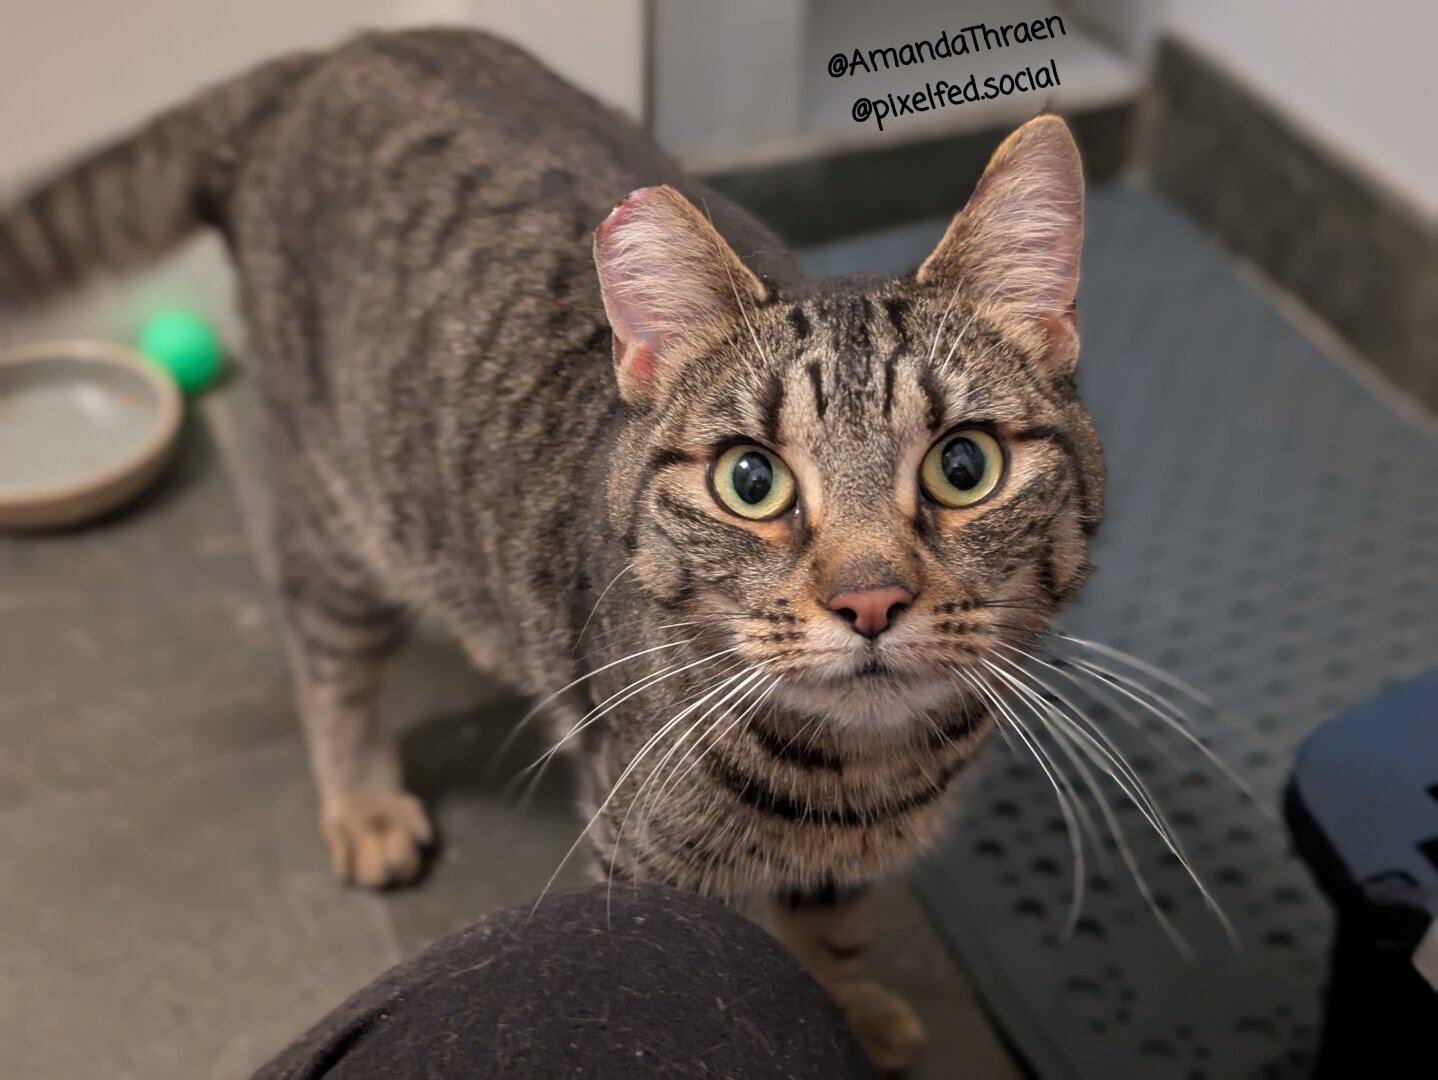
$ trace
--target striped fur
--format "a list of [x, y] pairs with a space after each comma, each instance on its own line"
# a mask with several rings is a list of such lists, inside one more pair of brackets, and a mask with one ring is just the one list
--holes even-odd
[[[375, 711], [380, 666], [420, 612], [446, 619], [477, 661], [540, 698], [578, 761], [592, 839], [606, 873], [669, 882], [733, 901], [751, 895], [845, 896], [910, 860], [942, 827], [950, 784], [990, 729], [959, 671], [999, 641], [1026, 641], [1078, 589], [1088, 570], [1085, 542], [1102, 515], [1103, 461], [1070, 376], [1080, 183], [1066, 130], [1051, 117], [1027, 126], [921, 273], [894, 279], [803, 280], [765, 229], [685, 175], [642, 132], [506, 44], [477, 33], [418, 31], [364, 36], [331, 52], [282, 60], [211, 91], [71, 169], [0, 217], [0, 308], [44, 297], [92, 268], [127, 266], [206, 223], [223, 230], [239, 272], [251, 370], [264, 405], [282, 604], [327, 837], [339, 873], [374, 886], [412, 877], [429, 832]], [[855, 980], [857, 939], [825, 942], [835, 917], [804, 918], [804, 904], [779, 917], [779, 931], [802, 956], [832, 953], [819, 967], [879, 1061], [904, 1059], [918, 1034], [905, 1008]], [[919, 493], [918, 464], [936, 437], [962, 424], [982, 424], [1004, 442], [1008, 471], [997, 493], [971, 510], [945, 510]], [[717, 505], [706, 474], [717, 452], [739, 438], [782, 453], [799, 482], [798, 508], [774, 522], [746, 523]], [[711, 247], [696, 249], [660, 217], [626, 242], [605, 296], [591, 260], [591, 236], [627, 191], [669, 184], [672, 204]], [[871, 648], [822, 602], [833, 592], [904, 580], [917, 599]], [[622, 331], [653, 345], [656, 380], [623, 397], [625, 342], [611, 340], [646, 302], [663, 317]]]

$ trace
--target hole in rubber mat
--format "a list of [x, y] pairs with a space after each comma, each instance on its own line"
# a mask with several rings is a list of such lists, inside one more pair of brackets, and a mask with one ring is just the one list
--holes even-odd
[[1104, 925], [1097, 919], [1091, 916], [1081, 916], [1075, 924], [1075, 933], [1080, 936], [1096, 938], [1102, 938], [1106, 935]]
[[989, 838], [984, 838], [975, 843], [975, 850], [977, 854], [995, 858], [1002, 858], [1005, 853], [1004, 845], [995, 839]]
[[1064, 984], [1064, 989], [1071, 993], [1083, 996], [1101, 997], [1104, 993], [1104, 987], [1096, 980], [1087, 976], [1076, 976], [1068, 978]]

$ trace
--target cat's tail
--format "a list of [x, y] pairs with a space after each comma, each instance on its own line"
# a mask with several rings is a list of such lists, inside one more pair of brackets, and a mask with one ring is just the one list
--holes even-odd
[[123, 270], [163, 254], [201, 226], [225, 227], [230, 196], [254, 135], [281, 109], [290, 91], [317, 66], [317, 55], [297, 54], [274, 61], [213, 87], [188, 102], [164, 112], [135, 131], [64, 169], [0, 212], [0, 310], [36, 302], [77, 283], [96, 270]]

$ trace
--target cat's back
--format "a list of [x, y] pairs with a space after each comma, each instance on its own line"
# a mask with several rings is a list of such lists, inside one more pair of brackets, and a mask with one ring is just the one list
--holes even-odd
[[[315, 69], [283, 105], [242, 173], [229, 225], [262, 395], [279, 431], [296, 444], [307, 488], [322, 490], [353, 532], [396, 573], [446, 574], [445, 565], [472, 567], [474, 545], [509, 531], [499, 510], [515, 503], [510, 487], [562, 434], [568, 446], [596, 445], [614, 411], [600, 406], [614, 398], [607, 325], [591, 260], [592, 231], [629, 190], [654, 183], [684, 183], [678, 168], [639, 127], [547, 70], [521, 49], [486, 34], [453, 29], [367, 34], [317, 59]], [[501, 458], [514, 464], [498, 473], [492, 463]]]
[[283, 102], [242, 168], [229, 224], [259, 370], [269, 401], [303, 413], [289, 426], [310, 440], [372, 442], [415, 405], [436, 411], [461, 396], [474, 414], [524, 389], [525, 374], [590, 340], [604, 323], [590, 258], [591, 232], [620, 198], [635, 186], [674, 180], [679, 169], [636, 125], [557, 76], [518, 47], [479, 31], [436, 29], [365, 34], [316, 59], [314, 71]]
[[414, 307], [425, 298], [423, 281], [456, 269], [451, 259], [493, 257], [521, 274], [575, 251], [586, 257], [590, 233], [615, 202], [635, 186], [677, 180], [679, 169], [634, 123], [562, 79], [515, 45], [476, 30], [434, 29], [365, 34], [318, 59], [314, 72], [291, 95], [246, 164], [231, 224], [238, 256], [278, 248], [287, 263], [301, 262], [317, 277], [353, 288], [358, 277], [384, 281], [391, 305]]
[[[231, 222], [231, 236], [252, 297], [301, 308], [313, 301], [305, 319], [320, 326], [322, 350], [349, 364], [376, 339], [395, 349], [397, 333], [429, 329], [447, 306], [459, 306], [493, 352], [526, 339], [531, 352], [550, 353], [574, 332], [583, 342], [605, 325], [590, 253], [593, 232], [619, 200], [638, 187], [671, 183], [711, 214], [718, 228], [756, 271], [776, 281], [795, 275], [777, 239], [754, 220], [686, 174], [636, 123], [561, 78], [517, 46], [477, 30], [430, 29], [365, 34], [319, 59], [314, 73], [296, 89], [246, 167]], [[501, 315], [506, 326], [480, 326]]]

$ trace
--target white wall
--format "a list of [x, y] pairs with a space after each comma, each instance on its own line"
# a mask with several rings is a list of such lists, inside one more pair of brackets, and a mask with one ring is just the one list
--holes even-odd
[[808, 5], [805, 0], [726, 0], [701, 4], [691, 0], [656, 0], [654, 76], [655, 85], [654, 132], [660, 143], [677, 156], [692, 162], [720, 156], [736, 148], [789, 136], [800, 130], [802, 118], [802, 73]]
[[[636, 116], [642, 111], [644, 78], [643, 0], [0, 0], [0, 206], [6, 192], [101, 140], [117, 134], [207, 84], [285, 51], [328, 44], [367, 27], [461, 22], [490, 29], [518, 41], [574, 82]], [[179, 303], [201, 310], [236, 338], [229, 274], [217, 243], [208, 237], [149, 273], [95, 285], [74, 301], [0, 326], [0, 342], [82, 334], [126, 339], [155, 308]]]
[[[585, 89], [636, 118], [642, 117], [646, 68], [644, 0], [438, 0], [467, 10], [467, 16], [444, 21], [463, 21], [498, 33], [523, 45], [550, 66]], [[415, 0], [391, 0], [391, 6], [404, 9], [415, 6]]]
[[1197, 46], [1329, 147], [1419, 207], [1438, 216], [1438, 69], [1438, 0], [1073, 0], [1075, 6], [1135, 53], [1147, 55], [1165, 29]]
[[120, 130], [206, 84], [281, 52], [330, 43], [365, 27], [445, 22], [471, 24], [494, 30], [519, 41], [572, 80], [637, 116], [643, 100], [643, 0], [202, 0], [3, 0], [0, 32], [0, 184]]
[[30, 173], [97, 140], [110, 136], [197, 89], [273, 53], [326, 42], [385, 12], [384, 0], [310, 0], [293, 4], [275, 0], [241, 3], [178, 3], [173, 0], [6, 0], [0, 47], [0, 155], [0, 179]]

